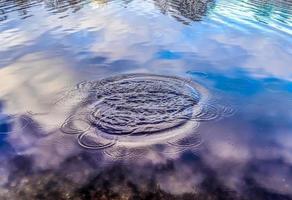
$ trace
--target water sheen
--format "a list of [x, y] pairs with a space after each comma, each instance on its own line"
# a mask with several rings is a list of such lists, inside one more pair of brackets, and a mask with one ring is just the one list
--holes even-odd
[[292, 67], [292, 0], [53, 0], [0, 0], [0, 199], [15, 200], [46, 200], [145, 199], [238, 199], [283, 200], [292, 199]]

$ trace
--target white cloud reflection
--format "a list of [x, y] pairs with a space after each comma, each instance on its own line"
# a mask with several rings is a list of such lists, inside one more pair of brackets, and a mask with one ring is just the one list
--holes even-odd
[[[121, 12], [121, 5], [110, 3], [104, 7], [87, 6], [75, 14], [61, 19], [56, 15], [48, 15], [41, 9], [36, 13], [32, 23], [19, 23], [19, 29], [11, 29], [1, 32], [0, 39], [4, 43], [1, 47], [0, 89], [0, 97], [4, 103], [5, 113], [23, 115], [29, 111], [40, 114], [30, 116], [36, 125], [19, 131], [10, 133], [7, 140], [16, 153], [32, 159], [31, 167], [35, 170], [46, 170], [74, 172], [74, 182], [82, 184], [89, 181], [90, 173], [97, 173], [103, 170], [102, 166], [111, 167], [101, 155], [94, 152], [84, 152], [76, 143], [75, 137], [62, 134], [58, 128], [63, 121], [68, 110], [64, 106], [52, 107], [51, 103], [55, 100], [56, 95], [65, 88], [72, 86], [80, 80], [108, 76], [113, 73], [144, 72], [183, 75], [189, 70], [227, 72], [238, 70], [247, 71], [248, 75], [256, 79], [260, 77], [274, 77], [284, 80], [291, 80], [292, 69], [290, 65], [292, 59], [290, 42], [285, 47], [286, 40], [280, 37], [264, 37], [261, 33], [247, 34], [220, 24], [214, 24], [210, 22], [198, 23], [191, 26], [184, 26], [157, 12], [152, 3], [137, 1]], [[292, 179], [291, 175], [292, 155], [292, 147], [291, 128], [281, 129], [281, 123], [272, 130], [273, 143], [257, 137], [259, 133], [271, 137], [266, 133], [260, 131], [246, 115], [251, 115], [258, 120], [270, 115], [270, 108], [274, 108], [274, 115], [283, 121], [292, 122], [287, 116], [283, 119], [282, 115], [290, 104], [284, 102], [275, 106], [267, 104], [264, 100], [270, 98], [259, 99], [255, 96], [250, 103], [242, 106], [239, 110], [245, 110], [240, 118], [232, 118], [202, 127], [201, 131], [204, 139], [204, 146], [192, 162], [185, 162], [182, 154], [167, 156], [151, 150], [145, 157], [140, 157], [133, 161], [127, 161], [132, 173], [126, 172], [134, 183], [143, 185], [143, 181], [148, 182], [147, 178], [139, 180], [142, 176], [152, 177], [163, 190], [173, 194], [198, 193], [205, 188], [201, 184], [210, 176], [214, 176], [221, 184], [229, 189], [244, 193], [249, 190], [246, 178], [252, 179], [257, 188], [283, 195], [292, 195]], [[95, 56], [105, 56], [105, 61], [100, 64], [93, 63], [93, 70], [88, 73], [82, 73], [83, 68], [91, 67], [79, 57], [82, 51]], [[4, 187], [9, 181], [13, 164], [0, 164], [0, 185]], [[114, 65], [115, 61], [127, 60], [127, 66]], [[81, 160], [83, 154], [89, 155], [95, 161]], [[69, 158], [81, 156], [77, 165]], [[10, 158], [4, 157], [0, 162], [7, 163]], [[162, 50], [167, 56], [157, 58]], [[13, 51], [20, 52], [16, 60]], [[170, 60], [178, 55], [182, 58]], [[41, 51], [34, 54], [34, 48]], [[83, 66], [75, 66], [82, 62]], [[86, 171], [87, 177], [82, 173]], [[260, 104], [264, 109], [259, 109]], [[79, 172], [75, 167], [80, 167]]]

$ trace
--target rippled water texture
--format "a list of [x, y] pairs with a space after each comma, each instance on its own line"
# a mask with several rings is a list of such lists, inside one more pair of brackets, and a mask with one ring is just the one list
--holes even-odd
[[[175, 77], [146, 74], [130, 74], [104, 79], [99, 81], [81, 82], [75, 88], [65, 92], [64, 96], [57, 100], [56, 105], [61, 106], [68, 104], [77, 97], [79, 101], [72, 109], [69, 116], [61, 126], [61, 131], [68, 134], [78, 134], [78, 142], [82, 147], [90, 149], [105, 149], [114, 146], [112, 152], [118, 147], [130, 149], [134, 147], [147, 148], [151, 145], [156, 144], [167, 144], [168, 148], [176, 149], [179, 151], [184, 150], [188, 147], [192, 147], [196, 148], [199, 144], [200, 138], [196, 130], [202, 120], [206, 121], [218, 119], [223, 116], [232, 114], [232, 109], [227, 106], [220, 105], [213, 100], [207, 89], [200, 85], [194, 82]], [[193, 144], [190, 142], [192, 138], [197, 138]], [[187, 145], [178, 141], [187, 141]]]
[[70, 0], [0, 0], [0, 181], [0, 200], [103, 200], [190, 199], [287, 200], [292, 199], [292, 44], [292, 0]]

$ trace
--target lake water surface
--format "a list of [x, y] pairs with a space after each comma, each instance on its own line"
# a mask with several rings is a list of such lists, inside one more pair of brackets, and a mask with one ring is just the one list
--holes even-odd
[[225, 200], [273, 200], [292, 199], [292, 0], [0, 0], [0, 200], [73, 200], [138, 199]]

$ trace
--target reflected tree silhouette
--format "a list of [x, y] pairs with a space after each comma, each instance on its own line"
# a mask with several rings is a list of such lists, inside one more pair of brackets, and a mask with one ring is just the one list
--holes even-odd
[[[262, 23], [269, 24], [271, 20], [275, 20], [285, 24], [290, 24], [287, 22], [291, 21], [292, 2], [283, 0], [242, 0], [234, 2], [230, 1], [224, 3], [226, 6], [230, 4], [235, 4], [231, 6], [235, 9], [240, 6], [244, 6], [244, 9], [252, 13], [257, 21]], [[192, 21], [202, 21], [203, 17], [208, 15], [216, 6], [216, 2], [213, 0], [155, 0], [155, 4], [163, 14], [167, 14], [170, 15], [179, 21], [185, 23], [183, 24], [188, 24]]]
[[155, 0], [155, 5], [160, 9], [163, 14], [168, 14], [172, 16], [179, 21], [184, 23], [185, 24], [189, 24], [189, 20], [194, 21], [201, 21], [203, 17], [207, 15], [209, 9], [211, 9], [214, 5], [214, 1], [212, 0]]
[[62, 13], [69, 11], [76, 12], [81, 9], [84, 5], [89, 3], [100, 4], [102, 5], [107, 3], [109, 1], [105, 0], [52, 0], [6, 0], [8, 1], [2, 0], [4, 1], [0, 1], [0, 21], [3, 21], [8, 19], [8, 15], [12, 13], [17, 12], [19, 17], [23, 19], [32, 16], [34, 11], [33, 12], [32, 8], [41, 4], [44, 5], [45, 9], [53, 14]]
[[[87, 4], [94, 4], [103, 5], [107, 4], [110, 0], [0, 0], [0, 21], [7, 20], [10, 13], [17, 12], [21, 20], [34, 15], [32, 8], [39, 5], [44, 5], [45, 9], [53, 14], [64, 13], [69, 11], [76, 12], [81, 9]], [[185, 24], [189, 24], [193, 21], [200, 21], [212, 11], [216, 6], [216, 2], [213, 0], [154, 0], [155, 6], [164, 14], [168, 15]], [[243, 6], [246, 9], [253, 14], [256, 20], [262, 23], [268, 24], [272, 19], [282, 23], [289, 25], [289, 21], [291, 21], [292, 12], [292, 5], [291, 1], [285, 0], [240, 0], [242, 1], [230, 2], [226, 2], [223, 4], [234, 4], [233, 7]], [[132, 2], [132, 0], [128, 1], [122, 1], [123, 6]]]

